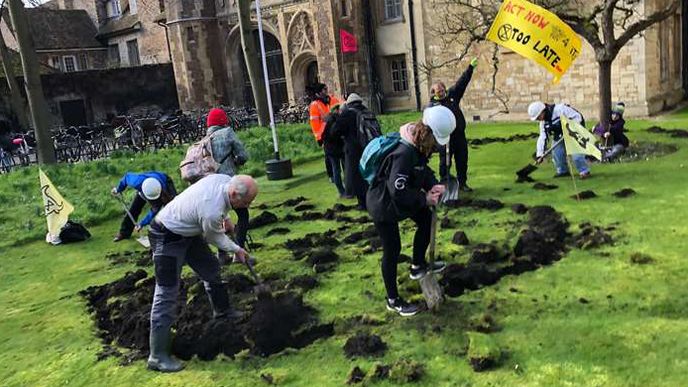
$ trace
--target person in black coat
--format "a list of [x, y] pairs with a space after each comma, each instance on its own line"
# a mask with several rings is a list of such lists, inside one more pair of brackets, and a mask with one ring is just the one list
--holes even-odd
[[352, 92], [347, 99], [346, 105], [342, 110], [337, 120], [335, 135], [342, 137], [344, 141], [345, 157], [345, 184], [347, 196], [354, 196], [357, 198], [359, 209], [365, 210], [366, 206], [366, 200], [365, 198], [368, 187], [367, 183], [363, 178], [359, 170], [359, 162], [364, 150], [364, 146], [359, 142], [358, 131], [358, 115], [364, 111], [369, 111], [358, 94]]
[[340, 109], [337, 107], [327, 118], [326, 124], [321, 138], [324, 152], [326, 157], [326, 162], [331, 171], [331, 180], [336, 187], [341, 198], [345, 195], [345, 188], [342, 182], [341, 171], [344, 158], [344, 141], [337, 132], [337, 128], [339, 124]]
[[450, 171], [452, 157], [455, 161], [457, 176], [461, 191], [468, 192], [473, 191], [467, 184], [468, 156], [468, 145], [465, 132], [466, 124], [465, 118], [460, 107], [461, 100], [471, 80], [475, 68], [478, 62], [477, 58], [473, 58], [468, 67], [453, 86], [447, 89], [443, 82], [436, 82], [431, 89], [431, 100], [428, 106], [442, 105], [448, 108], [455, 114], [457, 126], [452, 134], [449, 145], [450, 153], [450, 165], [447, 165], [446, 158], [446, 147], [440, 147], [440, 180], [445, 181]]
[[399, 295], [397, 283], [397, 267], [401, 246], [399, 223], [405, 219], [411, 219], [417, 227], [414, 237], [410, 278], [416, 280], [431, 272], [438, 273], [446, 267], [445, 263], [436, 260], [431, 267], [424, 258], [431, 238], [432, 209], [438, 202], [445, 189], [435, 178], [433, 172], [427, 165], [429, 157], [438, 144], [448, 144], [451, 132], [455, 126], [455, 117], [449, 109], [439, 106], [426, 109], [423, 114], [423, 121], [404, 125], [400, 129], [400, 141], [383, 160], [367, 194], [367, 208], [382, 242], [383, 254], [381, 265], [382, 276], [387, 294], [386, 306], [388, 310], [396, 312], [402, 316], [413, 316], [420, 310], [417, 306], [406, 302]]

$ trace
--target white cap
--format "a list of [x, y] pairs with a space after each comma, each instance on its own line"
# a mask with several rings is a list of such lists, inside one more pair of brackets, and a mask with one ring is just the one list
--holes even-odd
[[546, 106], [543, 102], [539, 101], [538, 101], [531, 103], [528, 107], [528, 114], [530, 118], [532, 121], [536, 121], [542, 112], [545, 110]]
[[160, 182], [156, 178], [149, 177], [144, 180], [142, 184], [141, 189], [143, 196], [148, 200], [154, 200], [158, 199], [161, 195], [162, 187]]
[[430, 127], [438, 144], [445, 145], [449, 142], [450, 136], [456, 127], [456, 119], [454, 113], [446, 107], [441, 105], [437, 105], [425, 109], [423, 112], [423, 117], [422, 121], [426, 126]]
[[356, 93], [350, 93], [346, 101], [347, 105], [348, 104], [355, 102], [361, 102], [363, 101], [361, 97]]

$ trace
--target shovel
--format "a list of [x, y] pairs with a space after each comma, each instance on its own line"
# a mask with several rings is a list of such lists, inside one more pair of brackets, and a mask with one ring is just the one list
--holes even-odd
[[532, 164], [529, 164], [525, 167], [517, 171], [516, 174], [518, 177], [516, 182], [530, 182], [534, 181], [530, 176], [530, 174], [538, 169], [538, 164], [548, 155], [552, 152], [554, 148], [560, 144], [563, 140], [563, 136], [562, 138], [555, 142], [542, 156], [537, 159], [536, 163]]
[[[124, 201], [121, 196], [122, 195], [115, 195], [118, 200], [121, 204], [124, 210], [131, 221], [134, 225], [138, 224], [128, 209], [125, 202]], [[147, 236], [143, 235], [140, 236], [136, 238], [136, 240], [139, 244], [146, 248], [150, 248], [150, 242]]]
[[[428, 310], [437, 311], [441, 302], [443, 299], [443, 291], [438, 282], [434, 273], [430, 270], [425, 276], [420, 279], [420, 286], [428, 308]], [[432, 268], [435, 258], [436, 235], [437, 225], [437, 216], [435, 206], [432, 207], [431, 236], [428, 252], [429, 258], [429, 267]]]
[[246, 259], [245, 263], [256, 285], [254, 289], [257, 299], [261, 299], [272, 298], [271, 289], [269, 285], [263, 283], [263, 282], [256, 272], [254, 268], [252, 262], [256, 260], [250, 256]]
[[443, 195], [442, 199], [442, 203], [447, 204], [458, 201], [459, 197], [459, 183], [456, 177], [451, 176], [450, 171], [451, 163], [450, 146], [447, 142], [445, 152], [447, 171], [447, 180], [445, 193]]

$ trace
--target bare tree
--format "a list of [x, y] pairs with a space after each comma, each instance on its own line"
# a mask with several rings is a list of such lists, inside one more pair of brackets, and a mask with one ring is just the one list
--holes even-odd
[[[267, 126], [270, 122], [267, 96], [264, 83], [261, 76], [262, 72], [259, 60], [259, 55], [256, 48], [251, 20], [251, 0], [237, 0], [237, 7], [242, 47], [245, 61], [249, 76], [260, 127], [261, 126]], [[268, 77], [268, 74], [263, 75]]]
[[[675, 13], [680, 5], [679, 1], [673, 0], [653, 11], [641, 15], [639, 0], [575, 0], [571, 1], [559, 0], [536, 0], [533, 2], [556, 14], [592, 46], [599, 69], [598, 77], [599, 85], [599, 120], [605, 128], [609, 125], [611, 105], [611, 66], [620, 51], [630, 40], [655, 24], [664, 20]], [[465, 48], [455, 57], [439, 63], [430, 62], [426, 65], [427, 71], [454, 63], [463, 59], [475, 45], [485, 41], [487, 33], [499, 9], [500, 4], [492, 0], [435, 0], [434, 2], [441, 10], [442, 19], [433, 30], [443, 41], [445, 47], [449, 47], [458, 41], [465, 44]], [[498, 56], [495, 51], [493, 58], [493, 92], [499, 92], [495, 87], [495, 77], [498, 70]]]
[[48, 122], [48, 111], [46, 102], [44, 96], [39, 71], [39, 65], [30, 32], [24, 6], [21, 0], [9, 0], [9, 12], [15, 34], [19, 47], [19, 51], [21, 58], [27, 95], [37, 142], [37, 150], [38, 162], [42, 164], [54, 164], [56, 160], [53, 141], [51, 137]]
[[[18, 85], [15, 78], [13, 63], [10, 53], [7, 47], [1, 29], [0, 32], [0, 61], [2, 61], [3, 69], [8, 87], [10, 96], [10, 103], [18, 123], [22, 130], [28, 130], [29, 126], [26, 114], [25, 104]], [[7, 17], [4, 6], [4, 0], [0, 4], [0, 23], [3, 17]]]

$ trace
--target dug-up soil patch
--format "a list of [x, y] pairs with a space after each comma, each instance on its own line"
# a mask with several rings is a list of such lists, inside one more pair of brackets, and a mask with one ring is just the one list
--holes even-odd
[[265, 226], [270, 224], [277, 223], [279, 220], [275, 214], [268, 211], [265, 211], [260, 214], [249, 221], [249, 229], [253, 229]]
[[424, 364], [412, 360], [404, 359], [400, 359], [391, 364], [376, 363], [367, 373], [357, 365], [350, 371], [346, 381], [347, 384], [354, 384], [361, 383], [364, 385], [369, 385], [377, 383], [384, 380], [392, 381], [392, 385], [400, 385], [418, 382], [422, 379], [426, 372]]
[[576, 194], [575, 194], [569, 197], [575, 200], [585, 200], [592, 199], [597, 197], [597, 195], [594, 191], [590, 190], [586, 190]]
[[644, 161], [661, 157], [677, 152], [679, 148], [673, 144], [660, 143], [640, 142], [639, 143], [633, 142], [623, 154], [614, 161], [616, 162], [627, 163], [629, 162]]
[[508, 143], [516, 141], [524, 141], [534, 139], [539, 137], [539, 133], [530, 133], [528, 134], [518, 134], [510, 136], [505, 138], [497, 137], [488, 137], [468, 140], [468, 143], [473, 146], [487, 145], [493, 143]]
[[654, 126], [647, 129], [648, 132], [653, 133], [667, 134], [674, 138], [688, 138], [688, 130], [682, 129], [666, 129], [656, 126]]
[[[304, 304], [300, 294], [288, 291], [257, 299], [252, 292], [254, 283], [247, 276], [234, 274], [224, 278], [234, 307], [247, 313], [242, 320], [213, 319], [210, 305], [201, 282], [196, 277], [186, 278], [181, 283], [178, 301], [179, 307], [179, 316], [175, 324], [176, 332], [172, 347], [173, 354], [186, 361], [195, 355], [202, 360], [211, 360], [222, 354], [231, 357], [243, 350], [249, 350], [252, 355], [266, 356], [279, 352], [286, 348], [303, 348], [318, 339], [331, 336], [334, 332], [333, 324], [319, 324], [314, 308]], [[89, 311], [93, 313], [97, 334], [108, 351], [105, 355], [117, 355], [119, 351], [112, 351], [111, 344], [128, 351], [125, 362], [144, 358], [148, 354], [149, 316], [155, 283], [155, 279], [142, 270], [128, 272], [123, 278], [104, 285], [90, 287], [80, 292], [87, 302]]]
[[349, 338], [346, 342], [343, 348], [345, 354], [347, 358], [364, 357], [379, 357], [383, 355], [387, 349], [387, 344], [377, 335], [364, 333], [360, 332]]
[[495, 211], [500, 209], [504, 207], [504, 205], [501, 201], [494, 199], [479, 199], [461, 198], [454, 201], [449, 201], [445, 204], [450, 207], [455, 208], [467, 207], [477, 209], [483, 209]]
[[636, 191], [630, 188], [625, 188], [613, 193], [612, 195], [618, 198], [626, 198], [632, 196], [636, 194]]
[[145, 250], [143, 251], [135, 251], [113, 252], [107, 253], [105, 257], [108, 259], [113, 266], [126, 265], [132, 264], [137, 267], [149, 267], [153, 265], [152, 256], [152, 252], [149, 250]]
[[569, 223], [562, 215], [549, 206], [537, 206], [529, 209], [527, 225], [520, 235], [510, 252], [502, 252], [497, 246], [489, 244], [479, 244], [474, 248], [471, 258], [467, 264], [452, 264], [447, 267], [440, 282], [448, 296], [455, 297], [463, 294], [465, 290], [474, 290], [494, 284], [505, 275], [517, 275], [527, 271], [531, 271], [559, 260], [567, 250], [570, 244]]
[[602, 227], [593, 225], [589, 223], [584, 223], [579, 226], [581, 232], [574, 236], [575, 242], [575, 246], [581, 249], [588, 249], [597, 248], [604, 245], [608, 245], [613, 243], [613, 237], [607, 232], [615, 230], [615, 227], [602, 228]]

